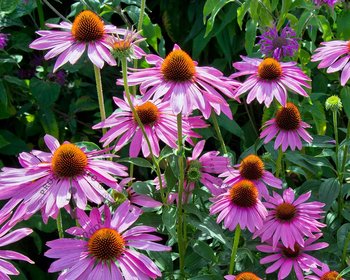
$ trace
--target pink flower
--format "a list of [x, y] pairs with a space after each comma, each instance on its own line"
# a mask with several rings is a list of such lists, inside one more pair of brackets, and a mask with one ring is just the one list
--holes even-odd
[[192, 153], [192, 157], [187, 157], [187, 165], [185, 177], [187, 188], [192, 191], [194, 188], [196, 183], [200, 182], [212, 193], [217, 196], [217, 186], [222, 186], [222, 180], [216, 176], [212, 176], [211, 174], [219, 174], [227, 170], [229, 163], [229, 159], [223, 156], [219, 156], [219, 151], [213, 151], [207, 152], [201, 156], [200, 155], [204, 149], [205, 139], [197, 143], [194, 148]]
[[161, 272], [151, 259], [135, 250], [134, 249], [154, 251], [171, 251], [170, 247], [153, 242], [160, 241], [161, 238], [153, 234], [157, 229], [147, 226], [137, 226], [129, 228], [138, 219], [142, 212], [139, 208], [130, 208], [129, 202], [125, 202], [117, 208], [116, 212], [112, 216], [109, 209], [106, 205], [99, 209], [93, 208], [88, 217], [83, 211], [78, 209], [77, 213], [77, 217], [81, 227], [73, 227], [65, 231], [80, 239], [72, 238], [63, 238], [47, 242], [47, 246], [51, 248], [45, 254], [46, 257], [58, 259], [51, 264], [48, 272], [55, 272], [62, 271], [58, 279], [67, 279], [71, 280], [78, 279], [88, 279], [89, 276], [95, 279], [154, 279], [161, 276]]
[[[160, 149], [159, 144], [160, 140], [170, 147], [177, 148], [177, 122], [176, 117], [171, 110], [169, 101], [163, 103], [160, 99], [144, 101], [131, 96], [133, 104], [140, 119], [144, 126], [147, 135], [151, 145], [153, 154], [159, 157]], [[94, 126], [93, 129], [103, 128], [107, 127], [111, 129], [99, 140], [104, 143], [104, 147], [116, 139], [118, 139], [114, 148], [117, 152], [131, 140], [129, 151], [130, 157], [137, 157], [141, 149], [144, 157], [148, 157], [150, 153], [147, 143], [139, 126], [134, 117], [131, 109], [127, 102], [114, 96], [114, 102], [119, 108], [110, 116], [104, 121]], [[190, 137], [200, 137], [200, 135], [192, 131], [191, 128], [201, 128], [207, 126], [204, 121], [197, 118], [193, 118], [183, 119], [183, 134], [188, 136], [185, 140], [193, 145], [193, 143]]]
[[210, 214], [213, 215], [219, 213], [217, 220], [217, 224], [224, 220], [224, 227], [232, 231], [235, 229], [238, 223], [242, 229], [248, 228], [249, 232], [253, 232], [257, 229], [259, 229], [263, 226], [263, 222], [267, 215], [267, 211], [265, 207], [258, 198], [258, 190], [253, 182], [246, 180], [242, 180], [233, 185], [232, 188], [212, 199], [214, 203], [210, 206]]
[[253, 273], [249, 272], [243, 272], [235, 276], [233, 275], [227, 275], [223, 277], [227, 280], [262, 280], [261, 278], [257, 276]]
[[321, 232], [320, 227], [325, 227], [326, 225], [319, 222], [318, 220], [322, 218], [323, 210], [322, 212], [323, 203], [313, 201], [305, 203], [311, 196], [311, 192], [301, 195], [297, 200], [295, 198], [294, 192], [290, 187], [283, 192], [283, 197], [274, 192], [272, 197], [267, 202], [263, 203], [269, 211], [265, 221], [263, 227], [254, 233], [254, 238], [260, 235], [262, 242], [272, 239], [272, 244], [275, 248], [280, 240], [285, 247], [293, 249], [296, 243], [297, 244], [304, 248], [304, 237], [314, 237], [313, 233]]
[[246, 92], [249, 92], [247, 99], [248, 104], [252, 102], [255, 98], [260, 104], [264, 103], [268, 108], [275, 97], [282, 106], [286, 106], [287, 98], [287, 89], [288, 89], [296, 93], [307, 97], [308, 95], [302, 86], [308, 88], [312, 87], [306, 82], [311, 81], [309, 77], [302, 72], [296, 65], [296, 62], [280, 62], [273, 58], [260, 59], [241, 56], [244, 61], [233, 63], [233, 65], [239, 72], [233, 74], [229, 77], [234, 78], [245, 75], [249, 75], [248, 79], [237, 89], [236, 95], [239, 96]]
[[110, 65], [116, 65], [116, 62], [110, 52], [112, 48], [109, 42], [112, 38], [110, 34], [123, 34], [127, 31], [118, 29], [112, 25], [105, 25], [100, 17], [92, 11], [86, 10], [77, 15], [73, 23], [63, 22], [59, 24], [45, 24], [51, 28], [58, 28], [64, 30], [41, 30], [36, 32], [42, 37], [37, 39], [30, 44], [30, 48], [38, 50], [50, 50], [45, 56], [45, 60], [58, 56], [54, 68], [53, 72], [63, 65], [68, 62], [75, 64], [85, 51], [86, 47], [88, 56], [92, 63], [99, 68], [103, 68], [105, 60]]
[[229, 170], [219, 175], [219, 177], [224, 177], [224, 184], [231, 186], [236, 183], [242, 180], [250, 180], [254, 182], [258, 189], [260, 195], [266, 199], [270, 198], [269, 197], [269, 193], [266, 186], [267, 185], [280, 189], [282, 188], [282, 182], [279, 178], [274, 177], [272, 173], [264, 169], [264, 164], [262, 160], [257, 156], [251, 154], [246, 157], [238, 164], [233, 167], [235, 168], [230, 167]]
[[57, 139], [47, 134], [43, 139], [50, 150], [50, 153], [34, 150], [30, 153], [22, 152], [19, 157], [19, 162], [23, 168], [3, 168], [0, 174], [0, 199], [10, 199], [6, 208], [1, 209], [0, 213], [7, 212], [20, 204], [12, 218], [13, 223], [23, 218], [27, 219], [40, 209], [44, 220], [47, 221], [49, 216], [56, 217], [60, 208], [68, 206], [72, 196], [77, 207], [84, 210], [88, 200], [98, 204], [102, 203], [106, 199], [112, 202], [114, 201], [110, 195], [101, 185], [101, 183], [115, 189], [122, 190], [113, 176], [127, 176], [126, 167], [109, 160], [103, 160], [114, 155], [104, 154], [104, 151], [94, 151], [88, 152], [71, 143], [67, 142], [60, 145]]
[[303, 271], [306, 272], [310, 271], [311, 268], [315, 268], [323, 264], [317, 259], [306, 253], [310, 251], [319, 250], [328, 247], [328, 243], [322, 242], [311, 244], [320, 238], [323, 234], [316, 234], [315, 238], [310, 238], [305, 241], [305, 247], [303, 248], [296, 243], [293, 249], [287, 248], [280, 244], [276, 247], [269, 245], [258, 245], [256, 248], [260, 251], [266, 253], [271, 253], [271, 255], [263, 258], [260, 260], [260, 264], [265, 264], [273, 262], [275, 263], [266, 269], [266, 274], [272, 273], [279, 269], [278, 279], [285, 279], [290, 273], [293, 267], [296, 274], [298, 280], [304, 280]]
[[337, 278], [339, 274], [339, 273], [335, 271], [331, 271], [327, 264], [322, 263], [321, 269], [317, 268], [317, 267], [312, 269], [312, 271], [318, 276], [313, 275], [309, 275], [305, 277], [305, 279], [318, 280], [346, 280], [343, 278]]
[[[183, 115], [190, 115], [194, 109], [199, 109], [205, 118], [209, 118], [212, 107], [217, 114], [223, 113], [232, 119], [232, 114], [228, 104], [220, 94], [220, 92], [231, 98], [235, 98], [233, 91], [239, 84], [238, 82], [228, 83], [221, 72], [211, 67], [199, 67], [186, 52], [182, 51], [179, 46], [175, 45], [173, 51], [169, 53], [165, 59], [153, 54], [146, 56], [146, 61], [151, 64], [156, 66], [146, 69], [131, 69], [135, 73], [131, 73], [128, 78], [129, 86], [140, 85], [140, 90], [146, 100], [153, 96], [154, 101], [163, 96], [165, 101], [170, 100], [171, 108], [176, 115], [182, 112]], [[122, 85], [122, 80], [117, 82]]]
[[[6, 260], [20, 260], [28, 262], [34, 264], [32, 260], [20, 253], [10, 250], [0, 250], [0, 279], [6, 279], [10, 280], [10, 277], [7, 275], [18, 275], [20, 274], [14, 265]], [[32, 229], [26, 228], [17, 229], [9, 233], [12, 227], [11, 225], [10, 227], [8, 222], [0, 230], [0, 247], [6, 246], [24, 238], [33, 232]]]
[[314, 55], [312, 56], [311, 61], [315, 62], [317, 61], [321, 61], [317, 68], [328, 68], [326, 73], [333, 73], [342, 70], [341, 77], [341, 85], [344, 86], [350, 78], [350, 61], [349, 63], [350, 55], [350, 41], [334, 40], [336, 41], [323, 42], [321, 47], [317, 48]]
[[281, 145], [282, 151], [286, 151], [289, 146], [294, 152], [295, 148], [302, 149], [302, 143], [300, 137], [308, 143], [311, 143], [313, 139], [310, 135], [305, 129], [310, 127], [310, 125], [302, 121], [298, 108], [292, 103], [287, 103], [286, 106], [279, 109], [276, 115], [276, 117], [266, 122], [263, 126], [263, 130], [260, 135], [260, 139], [264, 138], [264, 144], [269, 143], [276, 135], [276, 139], [274, 145], [274, 149], [277, 150]]

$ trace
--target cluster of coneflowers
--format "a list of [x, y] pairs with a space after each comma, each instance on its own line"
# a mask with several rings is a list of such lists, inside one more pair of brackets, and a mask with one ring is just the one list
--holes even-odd
[[[228, 279], [261, 279], [250, 271], [233, 276], [235, 254], [241, 229], [247, 229], [263, 242], [256, 249], [269, 255], [260, 260], [260, 264], [273, 263], [265, 273], [278, 271], [278, 279], [285, 279], [293, 269], [299, 280], [306, 278], [313, 279], [334, 279], [339, 274], [307, 253], [324, 248], [329, 244], [317, 241], [322, 235], [323, 203], [308, 201], [311, 191], [296, 198], [292, 188], [286, 188], [282, 194], [270, 191], [268, 186], [282, 190], [282, 181], [278, 178], [280, 170], [276, 170], [276, 177], [266, 169], [261, 157], [253, 154], [246, 156], [237, 165], [231, 166], [229, 158], [216, 151], [203, 153], [205, 141], [193, 142], [201, 136], [193, 130], [208, 126], [204, 119], [212, 118], [215, 126], [216, 116], [222, 113], [232, 119], [232, 112], [225, 98], [236, 99], [248, 92], [246, 103], [256, 100], [268, 108], [275, 99], [280, 105], [274, 118], [264, 124], [260, 137], [267, 143], [274, 139], [274, 148], [280, 152], [302, 148], [302, 139], [309, 144], [313, 139], [306, 130], [309, 125], [303, 121], [296, 105], [288, 101], [288, 91], [307, 97], [306, 88], [310, 88], [310, 78], [293, 62], [281, 62], [282, 57], [293, 55], [298, 46], [294, 31], [287, 25], [279, 35], [275, 27], [270, 29], [260, 38], [261, 52], [266, 55], [264, 59], [244, 57], [233, 65], [238, 71], [227, 78], [213, 67], [202, 67], [177, 45], [165, 58], [146, 53], [136, 44], [144, 39], [136, 32], [105, 24], [99, 16], [91, 11], [84, 11], [77, 15], [73, 23], [47, 24], [48, 27], [61, 30], [42, 30], [37, 32], [40, 37], [29, 46], [37, 50], [49, 50], [44, 59], [56, 58], [54, 71], [68, 62], [74, 64], [86, 52], [94, 66], [102, 119], [93, 129], [105, 129], [101, 141], [105, 149], [91, 151], [69, 142], [60, 143], [50, 134], [44, 137], [48, 152], [36, 150], [21, 153], [18, 158], [21, 168], [3, 168], [0, 174], [0, 199], [8, 201], [0, 211], [1, 224], [5, 223], [0, 230], [0, 247], [12, 243], [30, 234], [33, 230], [26, 228], [10, 231], [13, 226], [40, 211], [45, 223], [50, 217], [57, 220], [60, 238], [47, 243], [49, 249], [44, 256], [55, 259], [48, 272], [61, 272], [59, 279], [154, 279], [162, 275], [160, 270], [150, 258], [136, 250], [170, 251], [171, 247], [156, 243], [162, 239], [155, 234], [156, 229], [146, 225], [132, 226], [143, 213], [139, 206], [156, 207], [176, 201], [178, 208], [178, 245], [181, 270], [184, 258], [182, 205], [188, 202], [194, 188], [199, 182], [212, 194], [210, 211], [225, 228], [236, 232]], [[130, 143], [129, 157], [137, 157], [140, 153], [154, 162], [157, 173], [155, 183], [160, 191], [162, 202], [135, 192], [129, 184], [132, 179], [126, 167], [113, 161], [117, 152]], [[108, 119], [104, 116], [99, 73], [105, 62], [113, 66], [117, 65], [116, 58], [122, 62], [123, 79], [116, 82], [125, 87], [124, 99], [113, 97], [118, 108]], [[321, 60], [320, 68], [329, 67], [327, 72], [343, 71], [340, 84], [345, 85], [350, 76], [349, 42], [335, 41], [324, 43], [313, 57], [314, 62]], [[171, 186], [167, 186], [157, 160], [160, 154], [160, 142], [177, 150], [179, 161], [179, 180], [177, 192], [172, 192]], [[77, 221], [77, 226], [67, 229], [72, 238], [64, 238], [60, 211], [66, 211]], [[0, 275], [4, 280], [19, 273], [11, 263], [0, 259]], [[127, 60], [143, 58], [153, 67], [145, 69], [126, 69]], [[19, 253], [0, 250], [0, 258], [32, 261]], [[127, 199], [116, 208], [114, 199], [121, 193], [126, 193]], [[192, 157], [184, 158], [184, 143], [193, 146]], [[131, 95], [128, 86], [139, 86], [139, 95]], [[88, 203], [102, 206], [93, 208], [86, 214]], [[234, 79], [242, 76], [249, 76], [241, 83]], [[205, 117], [191, 115], [196, 109]], [[224, 141], [219, 133], [222, 149], [226, 152]]]

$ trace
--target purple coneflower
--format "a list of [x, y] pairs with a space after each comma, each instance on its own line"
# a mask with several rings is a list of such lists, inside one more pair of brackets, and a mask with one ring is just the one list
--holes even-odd
[[137, 226], [128, 228], [138, 219], [142, 212], [139, 208], [130, 208], [130, 203], [126, 201], [117, 208], [116, 212], [112, 216], [109, 209], [106, 205], [99, 209], [93, 208], [88, 216], [81, 210], [77, 210], [77, 218], [81, 226], [68, 229], [67, 232], [78, 238], [63, 238], [47, 242], [47, 246], [51, 248], [45, 254], [46, 257], [58, 259], [50, 265], [49, 272], [56, 272], [63, 271], [60, 275], [58, 279], [89, 279], [89, 277], [96, 279], [154, 279], [161, 276], [161, 272], [151, 259], [135, 250], [133, 248], [141, 250], [158, 251], [171, 251], [170, 247], [153, 242], [160, 241], [161, 238], [153, 234], [157, 230], [149, 226]]
[[297, 244], [304, 248], [304, 237], [314, 237], [313, 233], [321, 232], [320, 228], [327, 226], [324, 224], [317, 221], [322, 218], [324, 204], [316, 201], [305, 203], [311, 197], [311, 192], [302, 195], [296, 200], [294, 192], [290, 187], [283, 192], [283, 197], [274, 192], [268, 201], [263, 203], [268, 210], [268, 215], [264, 223], [263, 227], [254, 233], [254, 238], [259, 235], [263, 243], [264, 242], [272, 239], [272, 244], [275, 248], [279, 241], [287, 248], [293, 249], [296, 243]]
[[275, 247], [271, 245], [259, 245], [255, 247], [260, 251], [266, 253], [270, 253], [271, 255], [263, 258], [260, 260], [260, 264], [265, 264], [273, 262], [275, 263], [266, 269], [266, 274], [272, 273], [279, 269], [278, 275], [278, 279], [285, 279], [290, 273], [293, 267], [298, 280], [304, 280], [303, 271], [308, 272], [312, 269], [323, 264], [317, 259], [306, 253], [306, 252], [318, 250], [328, 247], [328, 243], [322, 242], [311, 244], [320, 238], [323, 234], [316, 234], [314, 238], [310, 238], [306, 240], [303, 248], [296, 243], [293, 249], [287, 248], [280, 244]]
[[[194, 109], [199, 109], [203, 114], [206, 119], [210, 116], [212, 107], [218, 115], [221, 111], [232, 119], [232, 114], [226, 101], [220, 94], [220, 92], [231, 98], [235, 98], [233, 92], [236, 87], [232, 83], [228, 83], [221, 72], [211, 67], [199, 67], [188, 54], [175, 45], [173, 51], [169, 53], [165, 59], [153, 54], [146, 56], [146, 61], [151, 64], [156, 66], [146, 69], [130, 69], [135, 72], [128, 75], [128, 84], [131, 86], [140, 85], [140, 90], [146, 100], [153, 96], [155, 101], [164, 95], [164, 100], [170, 100], [171, 108], [176, 115], [182, 112], [183, 115], [190, 115]], [[117, 82], [122, 85], [122, 80]]]
[[0, 33], [0, 50], [2, 50], [6, 47], [8, 40], [8, 35], [3, 33]]
[[[159, 156], [160, 150], [159, 142], [160, 140], [172, 148], [176, 148], [177, 134], [176, 116], [172, 112], [169, 101], [163, 103], [161, 99], [155, 100], [142, 101], [131, 95], [131, 100], [140, 119], [144, 127], [152, 148], [152, 151], [155, 156]], [[106, 146], [116, 139], [118, 139], [114, 148], [117, 152], [131, 140], [129, 151], [130, 157], [137, 157], [141, 149], [144, 156], [147, 157], [150, 155], [150, 151], [141, 129], [134, 117], [131, 109], [128, 103], [120, 98], [114, 97], [114, 102], [119, 108], [110, 116], [105, 120], [93, 127], [93, 129], [106, 128], [110, 128], [104, 136], [99, 140]], [[197, 128], [206, 127], [205, 122], [197, 118], [189, 118], [183, 120], [183, 134], [188, 136], [185, 140], [192, 144], [193, 143], [190, 137], [200, 137], [200, 135], [192, 131], [191, 128]], [[192, 124], [192, 119], [195, 121]]]
[[[10, 250], [0, 250], [0, 279], [6, 279], [10, 280], [10, 277], [7, 275], [19, 275], [20, 273], [13, 264], [12, 264], [6, 260], [20, 260], [28, 262], [34, 264], [32, 260], [20, 253]], [[26, 228], [17, 229], [11, 232], [9, 232], [13, 226], [9, 226], [9, 223], [6, 223], [0, 230], [0, 247], [6, 246], [24, 238], [33, 232], [32, 229]]]
[[249, 272], [243, 272], [235, 276], [233, 275], [227, 275], [223, 277], [227, 280], [262, 280], [261, 278], [257, 276], [253, 273]]
[[294, 151], [296, 147], [300, 150], [302, 149], [302, 145], [301, 138], [307, 142], [307, 143], [311, 143], [313, 138], [310, 135], [305, 129], [310, 127], [310, 125], [302, 121], [298, 108], [292, 103], [287, 103], [285, 107], [281, 107], [274, 118], [264, 123], [263, 130], [260, 135], [260, 139], [264, 138], [264, 144], [269, 143], [276, 135], [276, 139], [274, 145], [274, 149], [278, 149], [278, 147], [282, 146], [282, 151], [286, 151], [289, 146]]
[[346, 41], [334, 40], [336, 41], [322, 42], [321, 44], [322, 46], [316, 49], [314, 54], [311, 59], [312, 62], [321, 61], [317, 68], [328, 68], [326, 73], [331, 73], [343, 70], [342, 71], [340, 79], [342, 87], [346, 84], [350, 77], [350, 61], [349, 63], [350, 55], [350, 41]]
[[249, 75], [249, 77], [237, 90], [236, 95], [239, 96], [248, 91], [247, 102], [249, 105], [255, 98], [260, 104], [264, 103], [268, 108], [275, 97], [282, 106], [286, 106], [287, 100], [287, 89], [288, 89], [296, 93], [307, 97], [308, 95], [302, 86], [308, 88], [312, 87], [307, 82], [312, 80], [302, 72], [303, 71], [296, 66], [296, 62], [280, 62], [273, 58], [257, 59], [259, 58], [252, 58], [241, 56], [244, 61], [233, 63], [233, 65], [239, 72], [233, 74], [229, 77], [234, 78], [245, 75]]
[[128, 176], [126, 167], [117, 163], [105, 159], [114, 155], [104, 154], [104, 151], [94, 151], [88, 152], [71, 143], [67, 142], [60, 145], [57, 139], [47, 134], [43, 139], [50, 150], [50, 153], [34, 150], [30, 153], [24, 152], [19, 155], [19, 162], [23, 168], [3, 168], [0, 174], [0, 199], [11, 199], [9, 203], [13, 209], [18, 204], [20, 204], [12, 218], [14, 223], [22, 218], [27, 219], [36, 212], [41, 209], [44, 221], [47, 221], [49, 216], [56, 217], [60, 208], [64, 207], [68, 205], [72, 196], [77, 207], [84, 210], [88, 200], [98, 204], [102, 203], [106, 199], [112, 202], [114, 201], [107, 191], [101, 186], [101, 183], [120, 191], [121, 189], [116, 180], [113, 176]]
[[215, 151], [206, 152], [201, 157], [200, 154], [202, 153], [205, 143], [205, 139], [197, 143], [194, 148], [192, 153], [192, 157], [187, 157], [187, 165], [185, 178], [188, 190], [193, 190], [196, 183], [199, 182], [203, 184], [211, 192], [216, 196], [216, 192], [217, 186], [222, 186], [222, 179], [213, 176], [210, 174], [218, 174], [222, 173], [227, 170], [229, 163], [229, 159], [223, 156], [219, 156], [219, 152]]
[[285, 57], [292, 57], [299, 48], [298, 39], [294, 30], [288, 26], [283, 28], [279, 36], [277, 28], [274, 26], [265, 31], [260, 37], [260, 40], [258, 44], [260, 45], [260, 49], [261, 53], [268, 57], [271, 57], [277, 60], [280, 60]]
[[313, 275], [309, 275], [305, 277], [305, 279], [318, 280], [346, 280], [343, 278], [337, 278], [339, 274], [339, 273], [335, 271], [331, 271], [327, 264], [322, 263], [321, 269], [317, 268], [317, 267], [312, 269], [312, 271], [318, 276]]
[[35, 40], [30, 44], [30, 48], [38, 50], [50, 50], [45, 56], [45, 60], [58, 56], [54, 68], [53, 72], [63, 65], [68, 62], [75, 64], [87, 47], [87, 54], [92, 63], [99, 68], [103, 68], [105, 60], [110, 65], [116, 65], [116, 61], [111, 54], [112, 47], [109, 43], [112, 37], [111, 34], [124, 33], [112, 25], [105, 25], [101, 18], [93, 12], [86, 9], [77, 15], [73, 23], [63, 22], [59, 24], [53, 24], [47, 23], [46, 25], [51, 28], [58, 28], [64, 30], [41, 30], [36, 32], [42, 37]]
[[242, 229], [248, 228], [251, 233], [263, 226], [263, 222], [267, 215], [267, 210], [258, 197], [258, 189], [252, 181], [246, 180], [242, 180], [233, 185], [233, 186], [224, 193], [212, 199], [213, 203], [210, 209], [210, 214], [213, 215], [219, 213], [217, 220], [217, 224], [224, 220], [224, 227], [232, 231], [237, 227], [238, 223]]
[[229, 170], [219, 175], [225, 178], [223, 183], [227, 185], [232, 185], [242, 180], [249, 180], [254, 182], [258, 189], [260, 195], [266, 199], [270, 198], [269, 197], [269, 193], [266, 184], [276, 188], [281, 189], [282, 187], [282, 181], [274, 176], [271, 172], [265, 170], [263, 161], [258, 156], [250, 154], [246, 157], [238, 164], [233, 167], [235, 168], [230, 167]]

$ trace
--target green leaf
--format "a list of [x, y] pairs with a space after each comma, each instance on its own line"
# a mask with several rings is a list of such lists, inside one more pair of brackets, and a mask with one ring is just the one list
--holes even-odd
[[6, 106], [7, 106], [8, 102], [7, 94], [6, 89], [2, 80], [0, 80], [0, 102]]
[[307, 10], [305, 10], [299, 18], [298, 24], [297, 25], [296, 32], [297, 36], [300, 36], [302, 33], [306, 25], [311, 18], [312, 16], [313, 15], [309, 13], [311, 12]]
[[215, 255], [213, 249], [206, 243], [200, 240], [197, 240], [193, 242], [192, 247], [195, 252], [203, 258], [209, 261], [215, 261]]
[[7, 140], [0, 134], [0, 149], [10, 144], [11, 143]]
[[1, 134], [3, 144], [5, 144], [5, 141], [9, 143], [8, 145], [3, 146], [0, 150], [0, 154], [11, 155], [15, 155], [21, 153], [19, 152], [27, 151], [29, 150], [25, 142], [19, 138], [11, 132], [7, 130], [0, 130], [0, 136]]
[[80, 142], [73, 143], [80, 148], [85, 148], [87, 152], [99, 150], [101, 150], [99, 146], [96, 144], [92, 142], [84, 141], [82, 141]]
[[311, 112], [313, 118], [315, 123], [318, 135], [324, 135], [326, 131], [327, 126], [327, 122], [323, 104], [319, 101], [315, 101], [312, 106], [310, 105], [306, 105], [307, 111]]
[[[227, 4], [231, 2], [234, 2], [234, 0], [218, 0], [220, 1], [215, 1], [217, 2], [215, 6], [213, 7], [213, 4], [214, 3], [209, 3], [208, 6], [213, 8], [211, 12], [210, 15], [211, 13], [210, 17], [206, 23], [206, 29], [204, 37], [205, 37], [209, 34], [212, 29], [214, 25], [215, 19], [219, 11]], [[209, 15], [207, 9], [208, 11], [208, 7], [204, 7], [203, 12], [204, 14], [204, 10], [207, 15]]]
[[167, 273], [171, 273], [173, 270], [173, 262], [171, 256], [172, 255], [168, 252], [149, 251], [148, 250], [148, 255], [154, 260], [158, 268], [159, 267], [162, 271], [166, 271]]
[[240, 126], [239, 126], [235, 120], [230, 120], [226, 115], [222, 114], [216, 118], [218, 119], [219, 126], [224, 128], [228, 131], [234, 135], [238, 136], [239, 138], [244, 139], [244, 133]]
[[14, 11], [16, 8], [19, 1], [20, 0], [0, 0], [0, 9], [1, 13], [8, 14]]
[[128, 157], [126, 158], [118, 159], [117, 162], [125, 162], [134, 164], [134, 165], [142, 167], [151, 168], [153, 167], [151, 163], [147, 160], [143, 158], [132, 158]]
[[167, 230], [170, 234], [176, 241], [177, 237], [176, 229], [177, 219], [177, 208], [173, 205], [169, 206], [165, 206], [163, 207], [162, 220]]
[[44, 129], [45, 133], [49, 134], [57, 138], [59, 137], [59, 130], [57, 121], [54, 112], [51, 110], [40, 109], [38, 113], [38, 116], [41, 124]]
[[245, 48], [247, 52], [248, 55], [251, 55], [255, 42], [256, 37], [257, 23], [253, 20], [249, 20], [246, 25], [245, 40]]
[[246, 0], [248, 1], [244, 1], [241, 6], [237, 9], [237, 21], [240, 28], [242, 31], [243, 19], [245, 15], [249, 9], [250, 3], [251, 0]]
[[323, 34], [322, 37], [324, 41], [329, 41], [331, 40], [333, 36], [332, 31], [330, 24], [328, 20], [325, 16], [321, 15], [318, 15], [317, 17], [320, 29], [321, 29]]
[[343, 10], [341, 14], [338, 16], [337, 21], [337, 39], [342, 40], [348, 40], [350, 36], [350, 24], [349, 26], [350, 18], [350, 10], [346, 9], [347, 10]]
[[285, 22], [286, 16], [292, 3], [292, 0], [283, 0], [282, 3], [282, 7], [281, 9], [279, 18], [277, 26], [277, 30], [279, 30]]
[[340, 272], [336, 279], [339, 280], [337, 279], [341, 279], [339, 278], [349, 273], [350, 271], [350, 266], [346, 268]]
[[[342, 251], [344, 248], [346, 239], [349, 238], [350, 230], [350, 223], [345, 223], [347, 224], [344, 224], [338, 229], [337, 234], [337, 244], [338, 248]], [[348, 242], [348, 246], [346, 249], [347, 251], [350, 250], [350, 242]]]
[[345, 112], [348, 119], [350, 119], [350, 88], [348, 86], [344, 86], [346, 87], [343, 87], [340, 94], [342, 103], [343, 104], [343, 108]]
[[60, 87], [57, 83], [46, 81], [40, 80], [36, 78], [32, 78], [30, 84], [30, 89], [34, 97], [38, 102], [40, 107], [45, 108], [45, 109], [54, 104], [54, 102], [58, 99], [60, 91]]
[[74, 113], [88, 111], [92, 111], [98, 108], [98, 104], [88, 96], [81, 96], [72, 104], [71, 109]]
[[258, 21], [259, 18], [258, 13], [259, 1], [257, 0], [251, 0], [250, 3], [250, 13], [251, 17], [254, 21]]
[[326, 204], [324, 208], [325, 212], [329, 210], [333, 202], [335, 201], [339, 194], [340, 190], [340, 186], [339, 182], [337, 178], [329, 178], [324, 181], [320, 186], [319, 193], [319, 197], [320, 201], [325, 203]]

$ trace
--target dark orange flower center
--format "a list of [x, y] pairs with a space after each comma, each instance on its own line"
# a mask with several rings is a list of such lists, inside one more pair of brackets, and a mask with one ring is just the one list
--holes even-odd
[[295, 206], [289, 203], [285, 202], [277, 206], [275, 216], [280, 220], [284, 221], [288, 221], [292, 220], [295, 216], [297, 212], [297, 210]]
[[102, 39], [104, 32], [104, 24], [100, 17], [92, 11], [87, 10], [78, 14], [75, 19], [73, 23], [71, 32], [74, 38], [78, 41], [86, 42], [90, 42]]
[[116, 230], [108, 228], [103, 228], [96, 231], [90, 238], [88, 242], [88, 249], [90, 254], [98, 260], [102, 261], [113, 260], [119, 258], [125, 250], [125, 242], [123, 238]]
[[301, 121], [301, 118], [300, 113], [297, 107], [292, 103], [288, 103], [287, 102], [286, 107], [281, 107], [278, 111], [276, 115], [276, 123], [277, 125], [280, 129], [289, 131], [298, 129], [300, 125]]
[[255, 155], [249, 155], [242, 160], [239, 167], [240, 175], [244, 178], [250, 180], [256, 180], [260, 179], [263, 175], [264, 169], [264, 164], [261, 159], [257, 156]]
[[66, 178], [72, 178], [83, 174], [88, 163], [88, 160], [86, 155], [80, 148], [73, 144], [69, 143], [65, 143], [60, 146], [54, 153], [52, 159], [52, 168], [53, 172], [57, 177]]
[[262, 79], [272, 81], [270, 80], [275, 80], [279, 79], [282, 75], [282, 68], [280, 64], [276, 59], [272, 58], [267, 58], [263, 60], [258, 67], [258, 76]]
[[138, 106], [135, 106], [135, 109], [141, 121], [144, 125], [151, 125], [157, 121], [159, 117], [159, 111], [156, 105], [155, 105], [149, 101], [148, 101], [143, 104]]
[[170, 52], [164, 60], [161, 66], [161, 71], [166, 81], [182, 82], [189, 81], [193, 78], [196, 72], [194, 63], [190, 56], [185, 52], [181, 50], [174, 50]]
[[336, 280], [337, 276], [339, 275], [339, 273], [335, 271], [330, 271], [326, 273], [319, 279], [322, 280]]
[[298, 257], [301, 251], [300, 250], [300, 246], [297, 244], [294, 245], [294, 250], [293, 250], [289, 248], [283, 247], [282, 250], [283, 255], [288, 258], [294, 258]]
[[230, 197], [233, 203], [241, 207], [251, 207], [255, 205], [256, 205], [258, 198], [258, 191], [254, 183], [248, 180], [243, 180], [234, 184], [229, 192], [230, 192]]
[[241, 273], [236, 276], [236, 280], [258, 280], [261, 279], [254, 274], [255, 273], [248, 272], [244, 272], [242, 273]]

